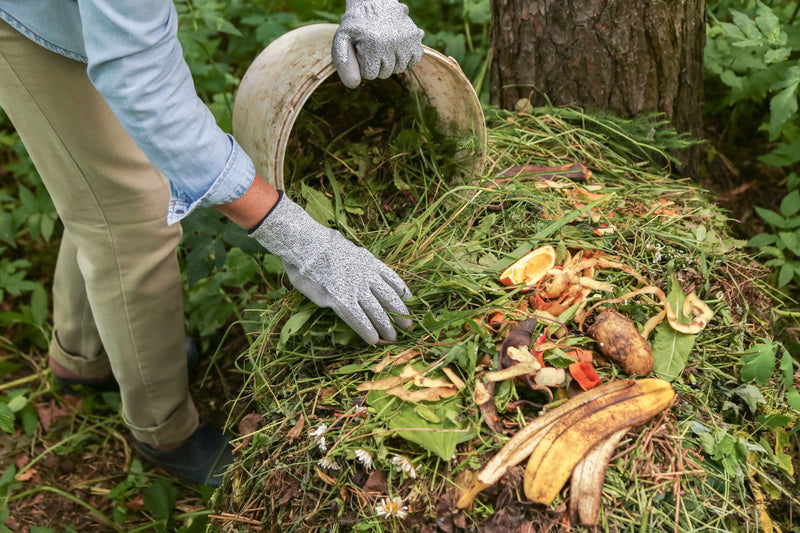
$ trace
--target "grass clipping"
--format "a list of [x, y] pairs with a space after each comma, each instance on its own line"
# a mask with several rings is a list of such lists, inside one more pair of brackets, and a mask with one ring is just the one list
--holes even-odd
[[[250, 350], [241, 357], [249, 405], [231, 420], [244, 436], [237, 441], [237, 461], [213, 500], [215, 525], [225, 530], [302, 531], [459, 531], [508, 531], [508, 524], [530, 524], [534, 531], [559, 530], [567, 521], [568, 487], [551, 506], [532, 505], [522, 494], [522, 468], [510, 468], [501, 482], [483, 491], [469, 510], [454, 506], [460, 491], [516, 431], [541, 413], [540, 405], [567, 397], [569, 386], [550, 388], [549, 396], [506, 379], [493, 388], [497, 433], [484, 422], [479, 404], [486, 401], [484, 374], [497, 369], [499, 345], [511, 327], [532, 315], [537, 293], [499, 283], [498, 274], [530, 250], [549, 243], [561, 262], [587, 251], [609, 257], [639, 273], [634, 277], [619, 269], [597, 270], [581, 301], [593, 304], [605, 299], [641, 328], [664, 307], [641, 283], [659, 288], [676, 310], [690, 293], [705, 302], [715, 314], [699, 333], [681, 333], [664, 320], [647, 335], [655, 358], [655, 376], [670, 380], [679, 398], [670, 410], [622, 439], [606, 475], [599, 524], [613, 530], [747, 529], [789, 525], [787, 500], [797, 505], [790, 437], [796, 414], [784, 404], [785, 389], [777, 381], [758, 387], [737, 377], [743, 352], [769, 337], [769, 297], [760, 282], [765, 274], [727, 232], [725, 215], [691, 181], [674, 179], [654, 162], [668, 160], [666, 149], [682, 141], [651, 120], [634, 123], [594, 117], [569, 109], [535, 109], [528, 113], [492, 112], [489, 118], [488, 164], [482, 175], [459, 177], [451, 155], [474, 141], [460, 138], [452, 144], [438, 138], [424, 109], [414, 97], [393, 98], [390, 106], [360, 95], [342, 105], [366, 109], [362, 118], [312, 117], [295, 128], [301, 134], [287, 171], [290, 195], [304, 199], [311, 214], [372, 251], [405, 279], [415, 295], [408, 303], [415, 325], [395, 343], [366, 346], [329, 310], [318, 308], [290, 287], [272, 257], [264, 260], [265, 297], [263, 323], [247, 326], [254, 332]], [[539, 321], [534, 337], [547, 334], [546, 365], [567, 367], [570, 350], [594, 350], [598, 373], [604, 382], [627, 377], [619, 367], [603, 362], [593, 341], [577, 326], [576, 313], [588, 325], [601, 307], [576, 302]], [[325, 95], [316, 112], [344, 97]]]

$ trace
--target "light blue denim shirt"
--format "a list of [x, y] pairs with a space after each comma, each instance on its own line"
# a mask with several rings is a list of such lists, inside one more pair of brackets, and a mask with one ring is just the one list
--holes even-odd
[[252, 183], [255, 175], [253, 163], [234, 139], [218, 127], [210, 111], [197, 95], [177, 37], [177, 13], [171, 0], [0, 0], [0, 17], [33, 41], [68, 58], [87, 63], [89, 77], [107, 102], [126, 130], [152, 162], [169, 179], [171, 191], [168, 221], [172, 225], [198, 207], [231, 202], [245, 193]]

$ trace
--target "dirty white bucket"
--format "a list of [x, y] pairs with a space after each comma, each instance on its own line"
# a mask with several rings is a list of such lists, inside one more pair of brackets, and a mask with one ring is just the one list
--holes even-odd
[[[334, 34], [338, 26], [334, 24], [313, 24], [290, 31], [273, 42], [261, 52], [245, 73], [235, 98], [233, 114], [233, 135], [253, 161], [257, 172], [277, 189], [284, 189], [284, 158], [293, 125], [308, 98], [329, 76], [338, 76], [332, 64], [331, 47]], [[483, 166], [486, 131], [483, 112], [476, 93], [456, 61], [426, 46], [419, 63], [408, 72], [398, 75], [398, 79], [411, 90], [423, 91], [443, 123], [453, 128], [457, 136], [474, 136], [479, 146], [458, 156], [462, 167], [468, 172], [479, 172]]]

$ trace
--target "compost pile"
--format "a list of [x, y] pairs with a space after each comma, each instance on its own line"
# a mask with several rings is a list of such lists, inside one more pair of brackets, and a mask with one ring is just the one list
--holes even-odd
[[319, 220], [336, 227], [398, 271], [412, 289], [413, 328], [393, 344], [365, 345], [330, 310], [317, 308], [291, 287], [268, 257], [265, 262], [267, 302], [250, 349], [240, 358], [250, 405], [232, 421], [243, 437], [237, 441], [237, 461], [213, 501], [215, 526], [232, 531], [554, 531], [569, 527], [689, 531], [701, 528], [771, 528], [798, 504], [790, 437], [796, 416], [785, 400], [791, 392], [792, 362], [765, 380], [744, 380], [746, 363], [770, 343], [768, 294], [761, 281], [766, 274], [728, 233], [726, 216], [691, 181], [674, 179], [661, 163], [670, 158], [665, 149], [682, 141], [661, 124], [620, 122], [561, 108], [489, 113], [488, 162], [479, 176], [459, 168], [454, 155], [475, 146], [475, 139], [439, 136], [434, 112], [391, 80], [369, 93], [369, 87], [345, 95], [324, 88], [305, 106], [287, 153], [286, 188]]

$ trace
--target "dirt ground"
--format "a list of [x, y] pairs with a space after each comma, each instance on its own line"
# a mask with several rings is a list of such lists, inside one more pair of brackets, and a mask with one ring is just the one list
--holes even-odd
[[[3, 459], [3, 471], [12, 461], [19, 470], [31, 462], [36, 461], [20, 478], [22, 485], [14, 494], [30, 491], [34, 493], [9, 503], [10, 515], [5, 524], [12, 532], [27, 533], [35, 526], [61, 531], [68, 527], [77, 532], [105, 533], [114, 531], [85, 507], [64, 496], [48, 489], [37, 492], [37, 488], [50, 487], [71, 495], [95, 508], [105, 517], [113, 517], [116, 505], [123, 508], [128, 517], [121, 529], [128, 530], [154, 523], [144, 502], [144, 488], [130, 490], [122, 501], [115, 502], [108, 493], [125, 480], [133, 457], [130, 437], [116, 412], [93, 392], [85, 401], [74, 397], [65, 397], [55, 392], [42, 395], [35, 407], [40, 422], [33, 438], [27, 437], [21, 428], [13, 436], [0, 432], [0, 455]], [[244, 349], [244, 334], [223, 349], [223, 354], [212, 365], [208, 359], [203, 360], [193, 374], [192, 393], [201, 416], [220, 426], [224, 425], [229, 412], [237, 408], [232, 404], [243, 385], [241, 373], [235, 368], [235, 359]], [[176, 514], [203, 511], [206, 507], [201, 494], [172, 480], [177, 490]], [[8, 377], [8, 381], [37, 375], [38, 369], [26, 368]], [[63, 444], [70, 436], [80, 435], [78, 442]], [[105, 423], [92, 429], [93, 422], [107, 418]], [[171, 479], [165, 473], [155, 470], [150, 473]], [[37, 388], [38, 383], [33, 381], [27, 387]], [[47, 450], [60, 442], [58, 449]]]

